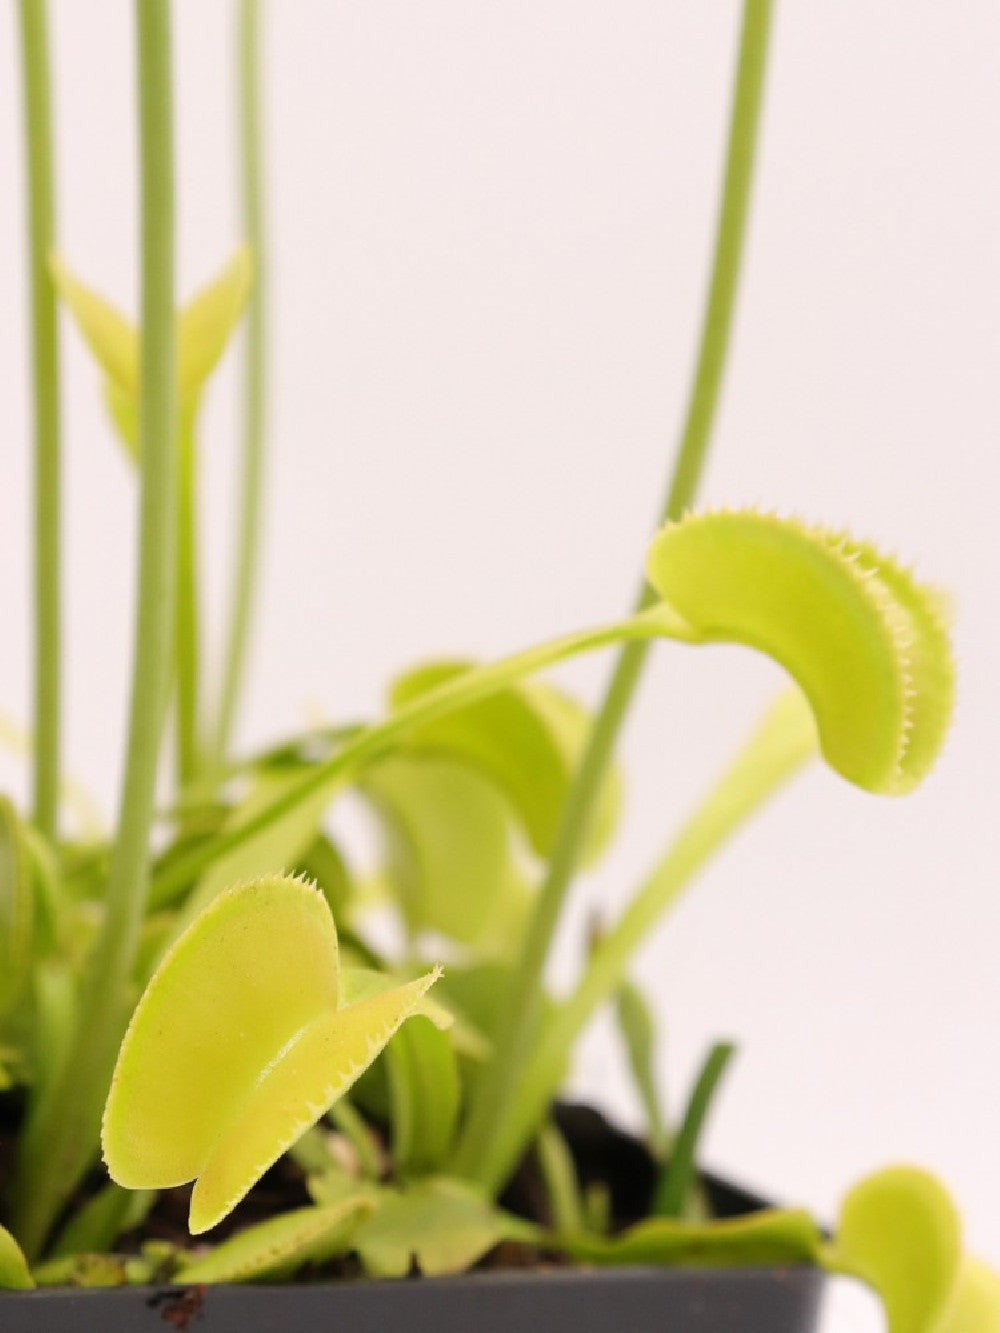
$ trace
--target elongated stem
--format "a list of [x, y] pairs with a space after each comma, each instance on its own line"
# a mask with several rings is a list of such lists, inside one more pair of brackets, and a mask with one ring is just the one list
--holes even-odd
[[186, 413], [178, 432], [178, 458], [175, 555], [176, 559], [176, 614], [174, 620], [174, 650], [176, 673], [176, 774], [178, 789], [184, 789], [198, 777], [200, 755], [198, 717], [199, 645], [197, 531], [197, 457], [193, 417]]
[[482, 699], [514, 682], [575, 655], [630, 640], [666, 637], [685, 642], [699, 641], [693, 630], [664, 602], [626, 620], [567, 635], [481, 667], [474, 668], [413, 699], [382, 722], [350, 737], [339, 751], [313, 769], [296, 784], [250, 818], [170, 861], [153, 877], [149, 902], [156, 908], [168, 902], [213, 862], [273, 825], [284, 816], [325, 789], [332, 793], [358, 768], [387, 751], [392, 745], [415, 729], [457, 709]]
[[551, 1223], [554, 1230], [563, 1235], [578, 1235], [585, 1231], [584, 1211], [575, 1164], [565, 1139], [554, 1122], [550, 1121], [542, 1127], [537, 1140], [538, 1162], [548, 1199]]
[[[482, 1181], [490, 1171], [490, 1145], [498, 1118], [510, 1100], [538, 1007], [544, 967], [566, 895], [585, 841], [598, 793], [644, 665], [647, 645], [635, 642], [621, 649], [566, 805], [561, 828], [510, 985], [505, 1024], [497, 1034], [494, 1056], [479, 1081], [456, 1155], [454, 1170]], [[772, 0], [745, 0], [724, 178], [714, 256], [695, 374], [676, 463], [661, 514], [662, 520], [678, 519], [693, 501], [711, 433], [728, 348], [742, 255], [760, 114]], [[643, 584], [635, 605], [640, 610], [651, 604], [654, 594]]]
[[266, 239], [264, 228], [261, 169], [260, 66], [259, 44], [260, 0], [239, 0], [237, 40], [239, 77], [239, 120], [241, 139], [243, 231], [253, 253], [254, 281], [248, 304], [245, 347], [241, 497], [229, 625], [220, 699], [213, 745], [213, 767], [224, 765], [245, 670], [258, 563], [265, 436], [266, 384]]
[[490, 1189], [500, 1188], [528, 1140], [541, 1121], [563, 1075], [573, 1044], [599, 1005], [616, 994], [636, 952], [713, 853], [816, 752], [816, 738], [803, 701], [790, 694], [777, 703], [673, 840], [612, 929], [594, 947], [575, 991], [540, 1025], [539, 1034], [520, 1070], [517, 1088], [498, 1123], [477, 1179]]
[[110, 866], [104, 925], [90, 957], [81, 988], [78, 1028], [69, 1056], [41, 1103], [31, 1111], [13, 1193], [15, 1228], [27, 1254], [37, 1255], [57, 1212], [96, 1153], [101, 1110], [127, 1014], [126, 982], [133, 960], [145, 904], [149, 859], [149, 834], [171, 667], [176, 473], [172, 111], [169, 0], [136, 0], [141, 184], [142, 318], [140, 365], [140, 470], [139, 569], [133, 674], [128, 738], [118, 832]]
[[33, 810], [36, 827], [51, 840], [55, 837], [57, 823], [60, 733], [60, 472], [59, 369], [55, 294], [48, 268], [48, 257], [54, 243], [54, 198], [46, 0], [21, 0], [20, 7], [27, 179], [35, 468], [34, 473], [34, 739]]

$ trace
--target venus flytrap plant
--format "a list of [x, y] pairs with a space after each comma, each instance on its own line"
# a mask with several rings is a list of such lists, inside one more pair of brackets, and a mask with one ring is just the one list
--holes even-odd
[[103, 1153], [113, 1180], [130, 1188], [165, 1188], [195, 1179], [190, 1218], [192, 1234], [207, 1230], [228, 1213], [265, 1170], [350, 1087], [419, 1004], [438, 973], [344, 1003], [336, 932], [326, 902], [316, 888], [290, 879], [264, 879], [222, 893], [168, 951], [136, 1009], [121, 1048], [104, 1115]]
[[[749, 510], [691, 512], [728, 348], [748, 208], [771, 11], [769, 0], [746, 0], [717, 241], [698, 362], [678, 459], [634, 611], [622, 620], [554, 638], [489, 664], [443, 658], [408, 670], [391, 685], [385, 717], [291, 738], [250, 757], [234, 758], [227, 745], [244, 658], [259, 500], [265, 333], [259, 286], [263, 229], [258, 146], [258, 4], [241, 0], [238, 23], [247, 240], [218, 279], [178, 313], [173, 292], [169, 7], [165, 0], [137, 0], [142, 178], [142, 320], [138, 329], [51, 256], [51, 226], [45, 221], [44, 30], [40, 0], [23, 0], [31, 177], [43, 205], [32, 234], [32, 268], [43, 306], [56, 288], [101, 367], [111, 421], [137, 463], [141, 503], [136, 658], [121, 813], [111, 841], [54, 836], [55, 728], [39, 726], [34, 817], [0, 797], [0, 1084], [22, 1087], [28, 1104], [0, 1242], [0, 1284], [269, 1281], [348, 1258], [373, 1277], [462, 1272], [503, 1240], [591, 1263], [813, 1264], [861, 1278], [882, 1295], [892, 1333], [988, 1333], [1000, 1323], [998, 1279], [962, 1251], [958, 1218], [941, 1186], [914, 1168], [894, 1168], [865, 1180], [847, 1197], [834, 1240], [797, 1208], [714, 1219], [694, 1178], [695, 1143], [729, 1049], [713, 1048], [677, 1127], [666, 1117], [654, 1067], [652, 1018], [628, 980], [633, 957], [718, 847], [816, 754], [844, 779], [871, 793], [901, 795], [921, 782], [939, 753], [952, 706], [953, 669], [941, 596], [875, 548], [840, 532]], [[621, 794], [612, 749], [649, 647], [661, 639], [692, 649], [733, 642], [771, 656], [791, 682], [671, 839], [617, 919], [603, 921], [568, 992], [556, 1000], [543, 987], [544, 963], [575, 868], [600, 855], [613, 833]], [[240, 530], [224, 680], [216, 712], [204, 718], [198, 606], [196, 421], [205, 384], [249, 302], [251, 312]], [[616, 1001], [662, 1176], [648, 1216], [620, 1225], [605, 1181], [586, 1192], [552, 1111], [580, 1033], [601, 1005]], [[262, 1176], [284, 1159], [312, 1198], [204, 1250], [134, 1237], [168, 1192], [190, 1183], [189, 1231], [200, 1237], [240, 1207]], [[347, 791], [369, 804], [380, 836], [378, 883], [404, 944], [382, 951], [368, 936], [366, 882], [323, 825], [328, 807]], [[613, 647], [621, 654], [596, 718], [537, 675], [576, 654]], [[496, 1202], [506, 1181], [533, 1147], [550, 1197], [549, 1218], [515, 1216]], [[172, 693], [178, 722], [176, 801], [158, 817], [154, 799], [163, 719]], [[57, 494], [51, 411], [43, 465], [47, 503]], [[92, 1173], [99, 1148], [108, 1175]]]

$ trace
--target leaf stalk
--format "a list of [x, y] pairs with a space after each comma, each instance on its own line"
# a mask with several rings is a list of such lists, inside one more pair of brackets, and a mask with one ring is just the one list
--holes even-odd
[[[573, 875], [577, 868], [599, 792], [644, 667], [648, 644], [632, 641], [621, 648], [567, 800], [561, 827], [510, 984], [504, 1024], [497, 1033], [494, 1057], [479, 1083], [452, 1167], [460, 1174], [477, 1181], [495, 1180], [496, 1126], [519, 1096], [519, 1071], [529, 1056], [528, 1045], [540, 1000], [545, 965]], [[693, 501], [704, 466], [728, 351], [743, 253], [762, 102], [772, 0], [745, 0], [715, 248], [695, 373], [677, 457], [659, 521], [679, 519]], [[656, 594], [643, 582], [634, 607], [640, 612], [653, 603]]]

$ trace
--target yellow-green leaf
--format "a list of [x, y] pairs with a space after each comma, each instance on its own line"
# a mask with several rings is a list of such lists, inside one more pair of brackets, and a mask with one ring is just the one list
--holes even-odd
[[301, 1208], [276, 1216], [242, 1231], [217, 1246], [208, 1253], [182, 1266], [175, 1279], [181, 1283], [242, 1282], [265, 1279], [287, 1278], [306, 1264], [319, 1264], [346, 1251], [351, 1235], [361, 1220], [370, 1212], [373, 1205], [367, 1197], [350, 1197], [331, 1205]]
[[815, 712], [822, 752], [832, 767], [862, 788], [889, 794], [910, 790], [926, 773], [937, 755], [951, 714], [953, 670], [939, 594], [916, 583], [896, 562], [842, 533], [752, 512], [711, 512], [667, 525], [654, 539], [647, 558], [647, 578], [667, 603], [693, 627], [702, 642], [737, 641], [768, 653], [795, 677]]
[[[586, 711], [567, 695], [543, 681], [519, 681], [482, 700], [448, 714], [415, 731], [402, 749], [417, 755], [447, 755], [477, 768], [504, 793], [520, 820], [535, 852], [544, 859], [551, 854], [569, 789], [591, 724]], [[389, 693], [391, 706], [396, 710], [433, 688], [459, 677], [472, 668], [472, 663], [460, 661], [434, 661], [408, 671], [394, 682]], [[604, 846], [614, 825], [620, 800], [619, 778], [613, 769], [602, 784], [587, 850], [591, 858]]]
[[138, 401], [136, 397], [127, 392], [112, 378], [106, 377], [103, 386], [105, 405], [117, 432], [134, 461], [138, 462], [139, 438]]
[[253, 280], [253, 263], [250, 248], [243, 244], [236, 252], [219, 276], [197, 294], [180, 312], [177, 331], [177, 367], [179, 395], [182, 404], [193, 404], [220, 357], [246, 306]]
[[376, 807], [384, 835], [384, 876], [393, 887], [410, 933], [432, 930], [479, 949], [502, 954], [518, 932], [527, 904], [527, 892], [514, 859], [509, 807], [498, 789], [475, 769], [446, 757], [428, 756], [418, 759], [399, 755], [379, 763], [366, 773], [362, 789]]
[[820, 1247], [821, 1236], [814, 1220], [805, 1211], [794, 1209], [770, 1209], [740, 1217], [708, 1222], [691, 1222], [665, 1217], [650, 1218], [629, 1228], [619, 1236], [609, 1239], [593, 1236], [560, 1236], [556, 1244], [574, 1257], [596, 1264], [635, 1265], [649, 1264], [736, 1265], [764, 1265], [815, 1262]]
[[1000, 1333], [1000, 1276], [980, 1261], [966, 1256], [959, 1274], [957, 1286], [945, 1315], [934, 1327], [933, 1333]]
[[[84, 339], [106, 376], [104, 390], [107, 407], [114, 423], [133, 456], [137, 453], [137, 419], [139, 364], [138, 335], [135, 325], [102, 297], [79, 280], [56, 256], [51, 256], [50, 267], [56, 289], [73, 316]], [[253, 279], [253, 263], [250, 248], [242, 245], [218, 277], [201, 290], [177, 315], [177, 393], [182, 415], [190, 417], [196, 410], [204, 384], [220, 358], [246, 306]]]
[[438, 971], [345, 1006], [339, 992], [337, 935], [326, 901], [316, 888], [296, 879], [272, 877], [233, 887], [217, 897], [166, 953], [137, 1007], [122, 1044], [105, 1111], [102, 1143], [111, 1178], [130, 1188], [163, 1188], [195, 1179], [190, 1218], [192, 1232], [204, 1231], [224, 1217], [271, 1164], [352, 1085], [416, 1008]]
[[[315, 839], [322, 817], [333, 797], [329, 790], [322, 789], [308, 800], [292, 807], [286, 814], [257, 833], [248, 836], [215, 862], [200, 878], [182, 911], [182, 917], [185, 924], [208, 905], [222, 890], [235, 883], [291, 870], [300, 856]], [[258, 813], [301, 782], [301, 770], [294, 769], [289, 772], [263, 773], [257, 775], [251, 791], [227, 816], [221, 830], [225, 835], [248, 824]]]
[[379, 1190], [377, 1207], [370, 1217], [361, 1222], [351, 1243], [358, 1251], [367, 1272], [375, 1276], [404, 1277], [415, 1259], [422, 1273], [429, 1276], [463, 1272], [503, 1238], [537, 1242], [542, 1234], [538, 1228], [498, 1209], [468, 1183], [446, 1178], [426, 1178], [400, 1191]]
[[139, 362], [138, 337], [135, 326], [112, 305], [76, 277], [56, 255], [50, 257], [50, 268], [56, 290], [71, 313], [85, 342], [111, 382], [134, 402], [138, 396]]
[[441, 1167], [447, 1154], [458, 1119], [461, 1092], [456, 1054], [450, 1033], [442, 1030], [425, 1016], [416, 1016], [392, 1038], [385, 1051], [393, 1104], [392, 1129], [392, 1153], [395, 1172], [398, 1176], [425, 1175]]
[[0, 1289], [15, 1290], [24, 1290], [33, 1288], [35, 1284], [31, 1276], [26, 1259], [15, 1239], [4, 1227], [0, 1226]]
[[835, 1240], [824, 1250], [824, 1263], [834, 1271], [856, 1276], [872, 1287], [882, 1299], [888, 1323], [888, 1333], [938, 1333], [940, 1320], [947, 1312], [958, 1282], [962, 1257], [959, 1219], [947, 1191], [931, 1175], [915, 1167], [901, 1166], [884, 1169], [853, 1187], [842, 1204]]

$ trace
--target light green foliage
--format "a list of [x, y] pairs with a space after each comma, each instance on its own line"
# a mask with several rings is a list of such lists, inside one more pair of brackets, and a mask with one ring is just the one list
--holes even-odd
[[916, 785], [934, 761], [950, 717], [953, 672], [938, 594], [920, 586], [897, 563], [844, 533], [747, 511], [698, 514], [664, 528], [654, 541], [647, 557], [647, 576], [657, 591], [690, 623], [702, 641], [738, 641], [768, 653], [796, 678], [814, 709], [824, 758], [841, 774], [863, 788], [882, 793], [904, 792]]
[[35, 1283], [30, 1273], [26, 1259], [15, 1239], [4, 1227], [0, 1226], [0, 1289], [17, 1290], [25, 1290], [34, 1287]]
[[[54, 255], [49, 262], [56, 288], [74, 318], [82, 336], [105, 374], [104, 391], [106, 404], [118, 434], [135, 457], [138, 449], [139, 336], [134, 325], [97, 293], [85, 285]], [[249, 248], [240, 247], [218, 277], [201, 291], [177, 314], [177, 383], [179, 418], [190, 420], [197, 411], [203, 386], [217, 363], [246, 306], [252, 284], [253, 264]]]
[[346, 1251], [353, 1233], [372, 1206], [365, 1198], [351, 1198], [334, 1204], [300, 1208], [249, 1227], [205, 1254], [183, 1264], [176, 1274], [176, 1281], [187, 1283], [237, 1282], [286, 1279], [307, 1264], [319, 1264]]
[[463, 1272], [502, 1239], [538, 1243], [548, 1238], [543, 1229], [497, 1208], [483, 1193], [463, 1181], [431, 1174], [398, 1187], [360, 1182], [341, 1168], [335, 1167], [309, 1179], [310, 1194], [320, 1206], [366, 1204], [367, 1212], [351, 1235], [349, 1249], [356, 1251], [367, 1273], [380, 1277], [404, 1277], [414, 1265], [426, 1276]]
[[513, 856], [510, 810], [499, 791], [472, 767], [437, 757], [415, 760], [403, 757], [389, 759], [372, 768], [362, 787], [378, 812], [383, 832], [383, 875], [391, 886], [411, 935], [430, 929], [483, 952], [506, 953], [522, 922], [527, 904], [527, 888]]
[[156, 1200], [155, 1192], [144, 1190], [128, 1191], [113, 1183], [96, 1192], [69, 1220], [50, 1249], [51, 1258], [56, 1259], [87, 1253], [92, 1254], [111, 1250], [120, 1235], [140, 1225]]
[[656, 1029], [650, 1008], [639, 988], [632, 981], [624, 981], [615, 996], [615, 1016], [621, 1033], [631, 1075], [645, 1115], [647, 1141], [655, 1156], [663, 1157], [670, 1141], [666, 1118], [661, 1102], [656, 1069]]
[[450, 1033], [443, 1031], [425, 1016], [417, 1015], [398, 1031], [386, 1048], [393, 1112], [392, 1119], [394, 1168], [400, 1174], [427, 1174], [440, 1168], [450, 1147], [460, 1108], [460, 1086], [457, 1060]]
[[574, 1235], [586, 1230], [587, 1216], [579, 1185], [575, 1164], [568, 1144], [552, 1120], [543, 1125], [536, 1139], [536, 1151], [539, 1169], [547, 1196], [549, 1218], [554, 1231], [563, 1234]]
[[138, 360], [138, 334], [134, 325], [113, 306], [95, 291], [83, 284], [57, 256], [50, 257], [50, 269], [57, 292], [73, 315], [82, 336], [109, 380], [132, 401], [137, 401], [139, 383]]
[[960, 1220], [952, 1200], [940, 1182], [926, 1172], [912, 1166], [895, 1166], [883, 1170], [859, 1182], [843, 1201], [835, 1239], [817, 1256], [830, 1270], [860, 1278], [878, 1294], [884, 1306], [889, 1333], [996, 1333], [1000, 1328], [1000, 1277], [983, 1263], [963, 1253]]
[[813, 1219], [802, 1210], [766, 1210], [743, 1217], [705, 1223], [693, 1223], [667, 1218], [652, 1218], [637, 1224], [613, 1239], [603, 1239], [591, 1236], [559, 1237], [559, 1245], [576, 1258], [597, 1264], [632, 1265], [655, 1264], [726, 1265], [765, 1265], [815, 1262], [821, 1245], [821, 1235]]
[[462, 1272], [502, 1239], [537, 1241], [542, 1234], [539, 1229], [494, 1207], [480, 1192], [463, 1182], [437, 1177], [428, 1177], [403, 1190], [382, 1190], [376, 1210], [358, 1228], [352, 1239], [367, 1272], [374, 1276], [403, 1277], [415, 1261], [420, 1271], [428, 1276]]
[[[449, 937], [483, 955], [508, 956], [516, 947], [530, 903], [532, 870], [525, 852], [544, 857], [551, 852], [561, 813], [589, 726], [588, 714], [572, 700], [544, 682], [515, 680], [485, 697], [415, 727], [390, 756], [365, 770], [360, 787], [376, 809], [383, 835], [383, 877], [401, 906], [411, 936], [430, 930]], [[428, 692], [469, 676], [473, 663], [438, 660], [410, 670], [392, 685], [389, 701], [394, 711], [417, 705]], [[608, 841], [617, 814], [620, 782], [613, 771], [603, 784], [586, 853], [591, 860]]]
[[[445, 755], [461, 760], [490, 778], [505, 795], [519, 818], [535, 852], [543, 858], [551, 853], [565, 801], [591, 722], [586, 712], [573, 699], [545, 682], [519, 681], [465, 708], [458, 709], [411, 733], [406, 749], [418, 754]], [[474, 663], [438, 660], [413, 669], [398, 678], [391, 687], [390, 702], [394, 710], [411, 703], [422, 694], [473, 669]], [[620, 780], [613, 770], [602, 783], [588, 849], [591, 858], [609, 841], [620, 801]]]
[[823, 1253], [824, 1262], [835, 1271], [858, 1277], [872, 1287], [882, 1299], [888, 1322], [888, 1333], [936, 1333], [955, 1290], [962, 1259], [960, 1222], [948, 1194], [935, 1178], [916, 1168], [901, 1166], [887, 1169], [858, 1183], [843, 1201], [834, 1242]]
[[[295, 805], [280, 819], [268, 825], [260, 832], [237, 842], [230, 853], [216, 861], [199, 880], [184, 906], [184, 918], [189, 921], [222, 891], [233, 884], [247, 879], [291, 870], [305, 851], [316, 839], [321, 817], [331, 798], [329, 791], [319, 791], [311, 800]], [[246, 825], [259, 810], [278, 799], [300, 779], [300, 773], [294, 769], [289, 773], [262, 773], [257, 776], [248, 795], [234, 807], [223, 824], [223, 832], [229, 833]]]
[[132, 1188], [160, 1188], [195, 1179], [190, 1223], [193, 1233], [206, 1230], [226, 1214], [282, 1152], [352, 1084], [416, 1007], [437, 973], [344, 1005], [339, 991], [337, 936], [325, 901], [317, 889], [299, 881], [276, 877], [238, 886], [219, 896], [168, 951], [138, 1005], [121, 1048], [104, 1116], [103, 1150], [113, 1180]]
[[955, 1291], [945, 1313], [934, 1328], [933, 1333], [1000, 1333], [1000, 1276], [978, 1260], [966, 1257], [960, 1270]]

